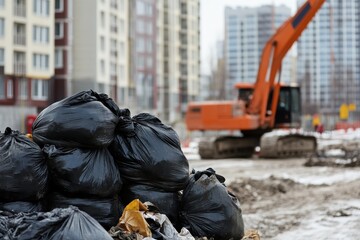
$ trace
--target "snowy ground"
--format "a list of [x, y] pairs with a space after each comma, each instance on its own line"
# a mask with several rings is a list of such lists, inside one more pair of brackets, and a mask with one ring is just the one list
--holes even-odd
[[[227, 178], [226, 182], [229, 187], [231, 182], [244, 180], [248, 182], [238, 189], [238, 196], [242, 205], [243, 215], [246, 229], [255, 229], [259, 230], [263, 239], [290, 240], [316, 239], [318, 240], [339, 239], [356, 240], [360, 239], [360, 168], [309, 167], [304, 167], [305, 159], [273, 160], [249, 159], [215, 160], [194, 160], [190, 161], [190, 167], [200, 171], [211, 166], [220, 174]], [[239, 182], [233, 186], [240, 186]], [[257, 181], [252, 179], [262, 180]]]
[[[189, 160], [191, 169], [202, 170], [211, 167], [226, 178], [226, 184], [236, 193], [242, 205], [243, 215], [246, 229], [256, 229], [260, 231], [262, 239], [289, 240], [311, 239], [322, 240], [333, 240], [337, 239], [360, 240], [360, 167], [349, 168], [324, 166], [320, 167], [305, 167], [304, 164], [308, 159], [288, 159], [276, 160], [256, 159], [200, 160], [197, 150], [198, 138], [187, 146], [189, 147], [182, 149]], [[326, 156], [343, 158], [347, 151], [360, 150], [360, 129], [347, 131], [339, 130], [321, 134], [313, 133], [318, 139], [318, 150], [324, 152]], [[278, 132], [273, 134], [282, 134]]]

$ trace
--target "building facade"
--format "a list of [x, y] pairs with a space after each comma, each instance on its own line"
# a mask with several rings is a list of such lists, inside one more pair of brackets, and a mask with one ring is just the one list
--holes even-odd
[[[360, 13], [359, 15], [360, 4], [360, 0], [349, 0], [345, 1], [337, 0], [327, 0], [307, 28], [303, 33], [298, 42], [298, 66], [297, 76], [302, 88], [303, 112], [310, 114], [320, 114], [329, 121], [334, 122], [338, 120], [340, 106], [344, 104], [348, 105], [354, 103], [359, 110], [360, 104], [360, 71], [359, 67], [360, 61]], [[354, 120], [360, 118], [360, 112], [357, 110], [349, 114], [349, 119]], [[303, 2], [298, 1], [298, 6]]]
[[49, 91], [50, 80], [54, 74], [54, 11], [53, 2], [48, 0], [39, 0], [29, 1], [21, 0], [17, 1], [3, 0], [0, 3], [0, 105], [36, 107], [40, 109], [48, 105], [49, 97]]
[[158, 116], [166, 121], [170, 123], [174, 123], [182, 119], [185, 113], [187, 104], [190, 100], [195, 100], [199, 93], [200, 81], [200, 31], [199, 27], [200, 21], [200, 0], [179, 1], [171, 0], [157, 0], [157, 7], [158, 12], [157, 23], [157, 76], [158, 94], [159, 94], [157, 107]]
[[57, 100], [84, 90], [92, 89], [98, 92], [106, 93], [122, 106], [130, 107], [134, 105], [134, 84], [129, 77], [129, 9], [128, 0], [111, 0], [107, 1], [103, 0], [99, 1], [93, 0], [55, 0], [55, 82], [56, 90], [54, 94]]
[[[271, 36], [275, 33], [276, 29], [280, 26], [291, 16], [291, 12], [289, 8], [283, 5], [277, 6], [268, 5], [255, 8], [247, 8], [239, 7], [235, 8], [227, 7], [225, 10], [225, 40], [226, 76], [226, 95], [229, 99], [236, 97], [233, 93], [235, 83], [242, 82], [255, 83], [257, 76], [258, 68], [261, 58], [263, 48]], [[287, 83], [291, 82], [291, 67], [289, 54], [283, 59], [281, 71], [281, 81]]]
[[52, 100], [52, 95], [50, 90], [53, 85], [54, 65], [54, 5], [53, 1], [47, 0], [35, 0], [31, 1], [21, 0], [14, 1], [10, 0], [1, 0], [0, 3], [0, 131], [3, 131], [7, 126], [24, 132], [28, 130], [25, 127], [26, 120], [29, 115], [35, 114], [47, 106]]
[[134, 80], [135, 84], [136, 104], [138, 111], [155, 113], [154, 112], [157, 108], [157, 100], [158, 96], [157, 89], [156, 66], [157, 64], [156, 59], [157, 47], [156, 43], [157, 29], [157, 11], [156, 0], [136, 0], [131, 1], [130, 12], [130, 46], [130, 78]]

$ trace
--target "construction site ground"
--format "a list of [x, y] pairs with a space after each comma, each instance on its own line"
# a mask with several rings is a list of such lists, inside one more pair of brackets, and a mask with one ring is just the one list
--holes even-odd
[[305, 167], [304, 164], [308, 159], [283, 159], [279, 160], [249, 159], [201, 160], [195, 153], [188, 156], [191, 169], [202, 170], [211, 167], [226, 178], [226, 184], [239, 198], [242, 206], [245, 229], [255, 229], [259, 231], [262, 239], [292, 240], [301, 239], [314, 239], [318, 240], [341, 239], [353, 240], [360, 239], [360, 167], [351, 168], [335, 167]]

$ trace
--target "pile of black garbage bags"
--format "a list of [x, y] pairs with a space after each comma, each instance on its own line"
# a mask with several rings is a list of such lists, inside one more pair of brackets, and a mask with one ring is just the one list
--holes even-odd
[[112, 239], [107, 231], [118, 223], [124, 207], [134, 199], [138, 199], [143, 202], [150, 202], [169, 218], [174, 227], [179, 230], [184, 227], [195, 237], [212, 237], [216, 239], [241, 239], [244, 233], [242, 214], [239, 202], [227, 189], [224, 183], [225, 179], [217, 174], [211, 169], [189, 173], [189, 164], [181, 149], [177, 133], [170, 127], [165, 125], [156, 117], [146, 113], [142, 113], [132, 117], [128, 109], [121, 109], [106, 95], [89, 90], [81, 92], [49, 106], [39, 114], [33, 125], [32, 139], [21, 133], [8, 128], [0, 135], [0, 239]]

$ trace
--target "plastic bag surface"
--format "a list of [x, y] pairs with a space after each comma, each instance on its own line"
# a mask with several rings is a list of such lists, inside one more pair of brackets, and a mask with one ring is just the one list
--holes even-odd
[[104, 94], [98, 94], [91, 90], [78, 93], [53, 104], [44, 109], [38, 116], [33, 124], [32, 132], [34, 141], [42, 147], [46, 144], [52, 144], [57, 146], [70, 147], [75, 147], [96, 148], [107, 147], [113, 140], [115, 136], [115, 131], [118, 121], [119, 109], [113, 101]]
[[184, 189], [182, 199], [180, 205], [180, 219], [182, 226], [188, 228], [192, 235], [198, 237], [212, 237], [216, 239], [227, 240], [231, 238], [236, 239], [241, 239], [244, 234], [244, 226], [242, 216], [242, 212], [239, 202], [235, 196], [229, 193], [225, 186], [221, 181], [225, 179], [218, 175], [218, 179], [214, 170], [210, 169], [202, 172], [197, 172], [191, 175], [188, 186]]
[[142, 113], [135, 116], [129, 120], [124, 117], [119, 124], [124, 124], [123, 129], [127, 129], [125, 124], [133, 124], [133, 132], [129, 132], [121, 133], [116, 136], [114, 141], [109, 148], [114, 157], [119, 163], [122, 177], [130, 181], [141, 184], [149, 185], [160, 188], [166, 191], [175, 191], [182, 190], [185, 186], [189, 176], [189, 164], [181, 149], [179, 139], [177, 133], [170, 127], [163, 124], [158, 118], [146, 113]]
[[171, 221], [176, 226], [178, 222], [179, 200], [178, 192], [165, 192], [158, 188], [153, 187], [148, 185], [130, 184], [126, 184], [123, 188], [121, 192], [120, 197], [121, 201], [124, 206], [130, 203], [133, 199], [138, 199], [143, 202], [150, 202], [158, 208], [160, 212], [166, 215]]
[[122, 211], [122, 207], [117, 197], [100, 199], [82, 198], [72, 198], [62, 195], [58, 193], [50, 193], [48, 201], [49, 209], [60, 208], [66, 208], [70, 206], [76, 206], [81, 210], [87, 213], [100, 223], [104, 228], [109, 229], [117, 224]]
[[39, 202], [28, 202], [19, 201], [15, 202], [10, 202], [4, 203], [0, 202], [0, 210], [2, 211], [6, 211], [14, 213], [27, 212], [41, 212], [44, 210], [43, 205]]
[[10, 216], [6, 216], [0, 213], [0, 239], [19, 240], [42, 240], [46, 239], [53, 240], [62, 240], [67, 239], [71, 240], [75, 239], [98, 240], [112, 240], [109, 234], [91, 217], [87, 214], [74, 207], [63, 209], [55, 209], [50, 212], [37, 212], [24, 214], [22, 213]]
[[77, 149], [79, 148], [70, 149], [46, 145], [43, 150], [46, 156], [53, 185], [55, 186], [58, 191], [65, 192], [78, 197], [87, 196], [107, 197], [117, 195], [121, 189], [122, 183], [119, 170], [111, 154], [106, 148], [98, 149]]
[[13, 131], [8, 127], [3, 134], [0, 134], [0, 201], [4, 202], [23, 201], [35, 201], [43, 197], [46, 191], [48, 176], [48, 170], [45, 159], [39, 146], [24, 135], [17, 131]]

